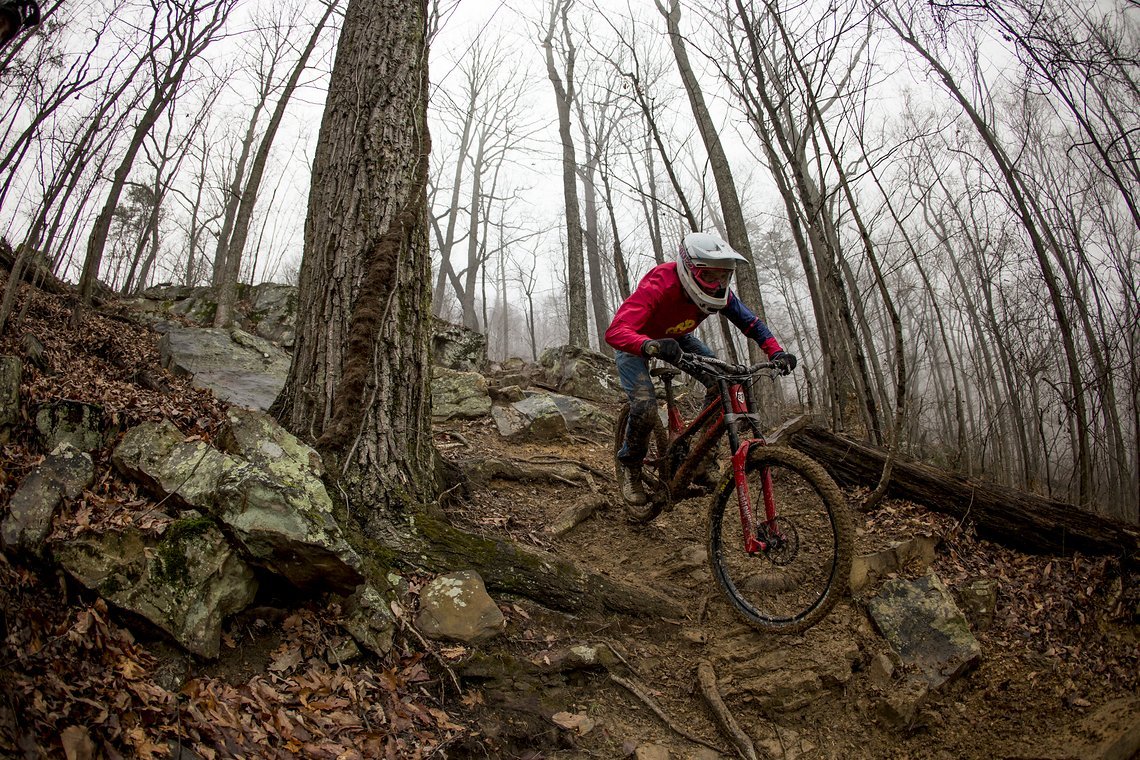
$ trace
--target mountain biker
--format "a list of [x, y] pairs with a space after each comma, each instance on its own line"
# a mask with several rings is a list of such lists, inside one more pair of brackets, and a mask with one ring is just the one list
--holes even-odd
[[40, 20], [40, 10], [35, 0], [0, 0], [0, 48], [12, 40], [23, 29], [37, 25]]
[[675, 261], [656, 266], [643, 277], [637, 288], [620, 306], [605, 334], [606, 342], [616, 350], [615, 359], [621, 384], [629, 397], [630, 408], [624, 446], [617, 455], [621, 497], [629, 504], [642, 505], [648, 501], [640, 472], [652, 430], [652, 415], [657, 414], [657, 398], [649, 372], [647, 358], [654, 357], [676, 364], [683, 352], [715, 356], [708, 346], [691, 333], [711, 314], [722, 312], [743, 333], [759, 345], [785, 375], [797, 366], [797, 357], [783, 349], [765, 324], [743, 304], [729, 286], [738, 263], [747, 260], [721, 239], [711, 234], [695, 232], [686, 235], [679, 247]]

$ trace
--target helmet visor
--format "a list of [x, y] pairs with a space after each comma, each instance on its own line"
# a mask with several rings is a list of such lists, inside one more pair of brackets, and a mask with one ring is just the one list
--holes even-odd
[[717, 295], [722, 294], [730, 283], [734, 270], [730, 268], [708, 267], [696, 267], [693, 271], [694, 278], [701, 288], [710, 294]]

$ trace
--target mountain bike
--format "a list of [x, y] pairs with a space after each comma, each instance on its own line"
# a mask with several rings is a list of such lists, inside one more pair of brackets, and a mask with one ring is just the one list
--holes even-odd
[[[781, 367], [769, 361], [747, 366], [727, 363], [715, 358], [685, 352], [674, 366], [656, 367], [649, 373], [663, 382], [669, 428], [654, 413], [648, 453], [643, 464], [643, 479], [649, 499], [644, 506], [625, 505], [630, 521], [645, 524], [681, 500], [697, 495], [692, 479], [727, 432], [731, 451], [730, 468], [714, 487], [707, 513], [707, 552], [713, 576], [736, 612], [755, 629], [775, 633], [799, 633], [816, 624], [832, 609], [845, 590], [850, 575], [854, 529], [850, 513], [840, 489], [819, 463], [802, 453], [784, 446], [767, 444], [762, 433], [754, 387], [756, 379], [778, 375]], [[719, 392], [690, 423], [683, 422], [672, 385], [682, 370]], [[623, 406], [615, 426], [615, 460], [624, 443], [629, 405]], [[754, 498], [763, 506], [761, 515], [753, 511]], [[731, 516], [729, 505], [735, 505], [739, 523]]]

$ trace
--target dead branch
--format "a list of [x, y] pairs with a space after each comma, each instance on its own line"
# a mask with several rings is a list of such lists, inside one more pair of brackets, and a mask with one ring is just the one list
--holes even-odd
[[697, 673], [699, 685], [705, 700], [720, 725], [744, 760], [759, 760], [754, 744], [747, 734], [742, 730], [732, 714], [724, 703], [719, 691], [715, 670], [710, 662], [703, 660], [698, 663]]

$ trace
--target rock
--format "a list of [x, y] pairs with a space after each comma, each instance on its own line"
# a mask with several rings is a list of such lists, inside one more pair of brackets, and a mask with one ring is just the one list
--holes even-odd
[[986, 631], [992, 624], [996, 607], [997, 593], [997, 581], [987, 578], [978, 578], [970, 581], [958, 588], [957, 595], [960, 605], [971, 623], [975, 631]]
[[138, 311], [158, 317], [164, 316], [180, 316], [203, 327], [211, 325], [215, 315], [217, 306], [211, 287], [201, 286], [186, 286], [167, 284], [159, 284], [146, 289], [130, 304]]
[[566, 436], [569, 430], [566, 420], [558, 406], [548, 393], [532, 395], [507, 407], [508, 411], [501, 411], [497, 414], [493, 411], [492, 415], [499, 429], [500, 434], [509, 439], [522, 439], [540, 442], [557, 440]]
[[532, 672], [543, 673], [548, 673], [597, 668], [608, 668], [618, 664], [618, 660], [608, 645], [590, 645], [580, 644], [552, 651], [541, 652], [531, 658], [534, 668]]
[[289, 354], [266, 340], [237, 329], [187, 328], [170, 330], [164, 334], [159, 344], [162, 365], [175, 373], [192, 377], [194, 386], [209, 389], [219, 398], [230, 403], [264, 411], [272, 404], [284, 384], [290, 362]]
[[283, 347], [290, 348], [294, 345], [297, 307], [298, 303], [298, 290], [296, 286], [271, 283], [262, 283], [249, 288], [245, 312], [240, 317], [242, 324], [246, 325], [257, 335]]
[[10, 429], [18, 423], [20, 416], [19, 386], [22, 380], [22, 363], [17, 357], [6, 355], [0, 355], [0, 443], [7, 442]]
[[81, 583], [120, 608], [141, 616], [169, 634], [188, 651], [206, 658], [216, 658], [219, 652], [221, 628], [224, 619], [246, 607], [254, 598], [258, 586], [253, 572], [238, 558], [212, 520], [195, 513], [169, 526], [161, 538], [150, 537], [133, 528], [90, 534], [55, 546], [54, 551], [62, 566]]
[[523, 400], [526, 396], [522, 389], [517, 385], [511, 385], [504, 387], [489, 387], [488, 392], [492, 400], [507, 403], [517, 402]]
[[560, 394], [545, 394], [552, 400], [565, 420], [567, 429], [570, 433], [578, 433], [589, 434], [602, 432], [612, 434], [615, 418], [604, 412], [598, 407], [581, 399]]
[[67, 501], [77, 499], [94, 480], [94, 469], [91, 457], [67, 443], [61, 443], [42, 463], [25, 478], [10, 500], [8, 515], [4, 518], [0, 532], [4, 548], [9, 551], [19, 551], [37, 555], [41, 554], [44, 543], [51, 531], [53, 518], [59, 507]]
[[102, 447], [106, 439], [103, 428], [103, 411], [101, 406], [70, 400], [59, 400], [39, 405], [35, 419], [36, 427], [45, 450], [52, 451], [60, 444], [66, 442], [81, 451], [91, 452]]
[[634, 754], [636, 760], [670, 760], [672, 756], [668, 748], [660, 745], [652, 744], [642, 744], [637, 747]]
[[461, 325], [453, 324], [437, 318], [433, 318], [432, 355], [433, 363], [441, 367], [464, 371], [480, 371], [486, 364], [486, 337], [482, 334]]
[[[852, 666], [859, 657], [859, 647], [848, 627], [841, 624], [842, 610], [837, 610], [831, 614], [838, 622], [825, 628], [818, 626], [806, 632], [796, 644], [774, 645], [771, 640], [759, 641], [750, 628], [733, 636], [715, 639], [709, 646], [710, 659], [727, 661], [724, 672], [731, 672], [732, 678], [723, 678], [720, 684], [725, 702], [752, 702], [762, 710], [785, 712], [799, 709], [816, 700], [824, 693], [846, 684], [852, 677]], [[723, 670], [718, 663], [717, 672]]]
[[370, 584], [365, 583], [360, 585], [351, 597], [345, 602], [344, 617], [340, 624], [353, 638], [356, 642], [378, 656], [385, 656], [391, 651], [395, 627], [395, 620], [385, 596]]
[[853, 559], [850, 580], [850, 587], [853, 595], [858, 595], [883, 579], [888, 575], [909, 567], [916, 573], [925, 573], [934, 561], [937, 539], [932, 536], [919, 536], [889, 548], [870, 554], [858, 556]]
[[980, 646], [970, 631], [969, 625], [945, 586], [934, 573], [913, 580], [895, 579], [884, 584], [878, 595], [868, 600], [868, 609], [875, 624], [904, 664], [916, 667], [932, 691], [941, 688], [978, 663], [981, 656]]
[[880, 653], [872, 658], [868, 668], [868, 672], [871, 679], [877, 686], [884, 687], [888, 686], [892, 680], [896, 669], [894, 661], [886, 654]]
[[561, 393], [597, 402], [608, 403], [618, 402], [625, 398], [619, 382], [614, 361], [604, 355], [585, 349], [568, 346], [562, 346], [544, 350], [539, 362], [546, 370], [547, 383]]
[[145, 423], [129, 430], [111, 456], [114, 464], [121, 472], [145, 484], [154, 494], [184, 508], [192, 508], [212, 514], [227, 526], [227, 534], [240, 545], [246, 559], [284, 577], [299, 588], [350, 592], [361, 582], [360, 559], [345, 539], [333, 514], [333, 505], [314, 467], [315, 454], [266, 415], [238, 411], [231, 413], [229, 429], [221, 440], [252, 458], [253, 462], [226, 454], [200, 441], [185, 441], [171, 422]]
[[218, 436], [218, 444], [222, 451], [242, 459], [283, 479], [300, 477], [309, 485], [322, 485], [319, 480], [324, 472], [323, 463], [319, 454], [282, 427], [273, 417], [263, 412], [237, 407], [227, 409], [227, 424]]
[[431, 383], [432, 407], [433, 420], [440, 421], [457, 418], [468, 419], [483, 417], [491, 412], [491, 401], [488, 391], [486, 379], [477, 372], [462, 372], [435, 366]]
[[505, 629], [505, 619], [498, 607], [487, 593], [481, 577], [473, 571], [463, 571], [437, 577], [424, 587], [420, 594], [420, 611], [416, 619], [416, 626], [427, 638], [456, 640], [465, 643], [476, 643], [488, 640], [500, 634]]
[[878, 718], [891, 727], [901, 730], [908, 730], [914, 726], [916, 717], [928, 698], [929, 690], [926, 680], [922, 678], [912, 678], [888, 687], [884, 696], [875, 702], [875, 711]]

